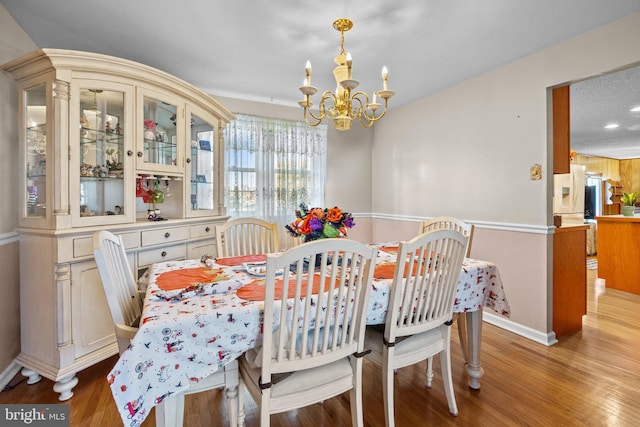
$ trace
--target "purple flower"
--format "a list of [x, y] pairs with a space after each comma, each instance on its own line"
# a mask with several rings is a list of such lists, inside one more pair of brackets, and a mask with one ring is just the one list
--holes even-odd
[[355, 224], [355, 223], [352, 217], [350, 216], [348, 216], [343, 222], [344, 226], [348, 228], [352, 228]]
[[323, 225], [322, 221], [318, 218], [316, 217], [312, 217], [309, 221], [309, 227], [314, 231], [318, 231], [322, 230], [323, 226]]

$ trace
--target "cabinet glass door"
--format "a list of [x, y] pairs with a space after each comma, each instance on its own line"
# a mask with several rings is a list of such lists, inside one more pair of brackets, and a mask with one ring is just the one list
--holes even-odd
[[189, 212], [193, 215], [210, 215], [216, 208], [215, 198], [216, 186], [215, 166], [217, 145], [216, 140], [216, 128], [213, 123], [217, 122], [212, 118], [207, 120], [190, 112], [191, 127], [190, 130], [190, 143], [189, 156], [187, 159], [187, 168], [189, 172], [189, 187], [190, 207]]
[[142, 127], [142, 146], [138, 153], [138, 167], [150, 171], [176, 172], [181, 170], [178, 147], [178, 130], [181, 125], [180, 112], [176, 103], [167, 102], [153, 97], [144, 96], [143, 107], [143, 121], [138, 125]]
[[27, 218], [46, 217], [46, 192], [47, 188], [46, 171], [47, 152], [46, 129], [46, 84], [41, 84], [25, 91], [26, 119], [25, 128], [26, 142], [26, 193], [25, 208], [23, 216]]
[[80, 88], [79, 93], [80, 110], [79, 127], [80, 154], [79, 187], [79, 216], [83, 218], [88, 217], [99, 217], [125, 214], [125, 173], [124, 169], [125, 155], [125, 137], [124, 129], [131, 124], [126, 122], [124, 107], [125, 94], [120, 91], [85, 88]]

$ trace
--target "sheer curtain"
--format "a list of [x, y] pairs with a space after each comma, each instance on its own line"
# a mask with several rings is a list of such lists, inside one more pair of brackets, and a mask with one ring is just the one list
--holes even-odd
[[[324, 186], [326, 174], [327, 128], [325, 124], [315, 127], [309, 127], [305, 122], [237, 114], [235, 119], [228, 124], [225, 130], [225, 192], [224, 196], [228, 214], [234, 217], [256, 217], [284, 225], [294, 220], [296, 210], [302, 202], [312, 206], [324, 206]], [[278, 233], [282, 236], [287, 235], [283, 227]]]

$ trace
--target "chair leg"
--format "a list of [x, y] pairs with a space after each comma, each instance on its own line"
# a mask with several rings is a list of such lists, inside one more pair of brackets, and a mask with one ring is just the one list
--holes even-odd
[[386, 427], [395, 427], [394, 406], [394, 370], [388, 365], [393, 355], [389, 355], [389, 351], [393, 352], [393, 350], [385, 349], [383, 356], [383, 373], [382, 377], [384, 406], [385, 412]]
[[350, 391], [350, 402], [352, 421], [352, 426], [357, 427], [363, 427], [363, 408], [362, 385], [362, 374], [363, 362], [362, 358], [351, 357], [351, 362], [353, 373], [353, 377], [354, 381], [352, 389]]
[[433, 357], [429, 357], [427, 360], [426, 381], [426, 385], [427, 389], [432, 387], [432, 382], [434, 377], [433, 370]]
[[442, 374], [445, 392], [449, 408], [449, 412], [453, 415], [457, 417], [458, 411], [454, 391], [452, 377], [451, 365], [450, 358], [450, 346], [446, 344], [444, 350], [440, 354], [440, 361], [442, 370]]
[[184, 417], [184, 405], [185, 393], [179, 393], [171, 397], [167, 398], [155, 407], [156, 413], [156, 427], [169, 427], [182, 426]]
[[262, 392], [262, 396], [260, 404], [261, 413], [260, 418], [260, 427], [270, 427], [270, 389], [264, 389]]

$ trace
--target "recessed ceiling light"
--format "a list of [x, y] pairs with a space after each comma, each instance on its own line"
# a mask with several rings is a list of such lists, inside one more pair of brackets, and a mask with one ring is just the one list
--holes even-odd
[[629, 110], [632, 112], [640, 112], [640, 106], [636, 106], [638, 107], [635, 107]]
[[619, 127], [619, 124], [615, 123], [610, 123], [605, 126], [606, 129], [613, 129]]

